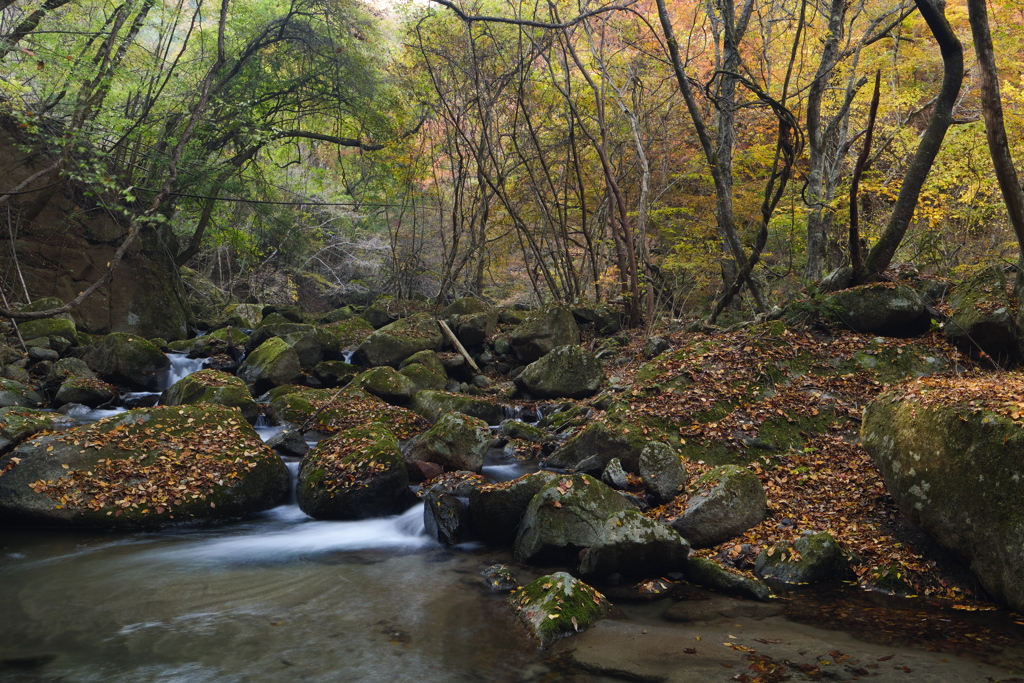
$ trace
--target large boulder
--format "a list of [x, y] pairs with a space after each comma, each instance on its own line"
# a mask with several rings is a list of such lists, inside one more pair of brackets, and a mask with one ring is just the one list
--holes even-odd
[[379, 366], [371, 369], [357, 376], [353, 381], [353, 385], [392, 404], [401, 405], [408, 404], [417, 390], [415, 383], [405, 375], [388, 366]]
[[635, 472], [639, 465], [641, 454], [650, 440], [638, 426], [625, 422], [614, 422], [602, 420], [592, 422], [584, 429], [567, 440], [564, 444], [554, 451], [545, 464], [549, 467], [561, 469], [575, 469], [585, 461], [590, 460], [598, 470], [603, 470], [612, 459], [618, 458], [626, 471]]
[[513, 330], [510, 337], [510, 342], [517, 357], [524, 363], [531, 363], [545, 355], [557, 347], [568, 345], [578, 345], [580, 341], [579, 329], [571, 312], [567, 309], [559, 307], [550, 307], [533, 313]]
[[54, 407], [59, 407], [67, 404], [74, 403], [92, 407], [97, 407], [109, 402], [119, 394], [116, 387], [97, 378], [79, 377], [70, 377], [59, 386], [52, 403]]
[[671, 500], [684, 491], [689, 479], [689, 475], [679, 454], [670, 445], [660, 442], [649, 442], [641, 452], [638, 468], [638, 473], [647, 492], [653, 498], [656, 503], [665, 503]]
[[411, 440], [405, 451], [407, 459], [437, 463], [447, 471], [481, 471], [491, 440], [491, 434], [487, 424], [479, 419], [456, 413], [449, 413], [442, 416], [429, 430]]
[[411, 408], [431, 421], [435, 421], [445, 414], [455, 412], [464, 414], [484, 420], [489, 425], [498, 425], [506, 418], [505, 407], [490, 399], [439, 391], [424, 390], [416, 393], [411, 404]]
[[128, 411], [92, 424], [26, 440], [0, 460], [0, 507], [0, 517], [11, 521], [66, 526], [113, 527], [157, 527], [243, 515], [267, 509], [286, 500], [290, 479], [283, 461], [261, 441], [260, 437], [235, 409], [204, 405], [139, 409]]
[[576, 562], [579, 551], [603, 541], [605, 521], [617, 512], [634, 508], [628, 500], [592, 476], [576, 474], [559, 477], [543, 486], [527, 506], [514, 546], [515, 557], [518, 561], [539, 563]]
[[301, 373], [301, 363], [295, 350], [285, 341], [277, 337], [273, 337], [264, 342], [244, 360], [238, 371], [238, 377], [254, 386], [254, 392], [258, 395], [274, 387], [288, 383], [296, 379]]
[[881, 472], [891, 496], [910, 520], [949, 550], [965, 559], [988, 593], [1016, 609], [1024, 609], [1024, 522], [1024, 460], [1019, 456], [1024, 449], [1024, 427], [1019, 399], [1024, 393], [1024, 380], [1017, 372], [982, 378], [925, 378], [885, 393], [864, 409], [861, 439]]
[[415, 314], [391, 323], [377, 330], [365, 338], [356, 349], [355, 358], [360, 362], [371, 367], [383, 365], [397, 366], [405, 359], [417, 352], [425, 350], [438, 350], [442, 348], [444, 340], [437, 320], [428, 314]]
[[472, 489], [469, 496], [470, 509], [473, 525], [481, 539], [487, 543], [498, 544], [510, 543], [514, 540], [525, 512], [531, 500], [545, 485], [558, 478], [555, 473], [543, 471], [537, 471], [523, 476], [511, 481], [489, 484]]
[[383, 425], [376, 423], [366, 427], [357, 427], [323, 440], [301, 460], [296, 491], [299, 507], [310, 516], [321, 519], [359, 519], [401, 513], [409, 504], [408, 473], [396, 439]]
[[19, 331], [23, 339], [28, 340], [43, 338], [53, 344], [60, 339], [66, 340], [66, 345], [75, 343], [77, 336], [77, 329], [73, 321], [61, 318], [47, 318], [36, 320], [30, 320], [23, 322], [19, 325]]
[[747, 468], [734, 465], [726, 465], [713, 468], [695, 480], [690, 496], [683, 495], [660, 510], [658, 517], [697, 548], [713, 546], [739, 535], [761, 522], [767, 515], [766, 495], [762, 485], [756, 475]]
[[600, 592], [565, 572], [557, 573], [541, 577], [529, 584], [513, 591], [507, 601], [518, 619], [532, 636], [545, 648], [560, 639], [583, 631], [611, 611], [611, 605]]
[[685, 569], [691, 546], [677, 532], [635, 510], [626, 510], [617, 513], [606, 519], [596, 541], [584, 552], [579, 567], [580, 574], [605, 576], [615, 573], [631, 576], [656, 576]]
[[269, 313], [250, 334], [246, 343], [247, 350], [251, 351], [257, 348], [269, 339], [294, 334], [300, 335], [313, 332], [314, 326], [293, 321], [278, 313]]
[[908, 286], [889, 283], [874, 283], [840, 291], [830, 295], [826, 305], [831, 318], [857, 332], [886, 336], [903, 337], [917, 336], [929, 331], [931, 316], [926, 307], [923, 297]]
[[452, 546], [465, 542], [471, 536], [471, 524], [466, 499], [447, 492], [429, 491], [421, 497], [424, 504], [424, 525], [426, 533], [445, 546]]
[[944, 326], [944, 333], [951, 343], [974, 357], [984, 354], [1003, 366], [1020, 363], [1024, 356], [1024, 347], [1021, 342], [1021, 331], [1018, 322], [1018, 311], [1011, 293], [1011, 286], [1002, 270], [997, 268], [989, 268], [957, 285], [953, 290], [949, 302], [952, 314]]
[[529, 365], [515, 379], [515, 384], [538, 398], [583, 398], [597, 394], [605, 378], [604, 370], [599, 361], [590, 353], [578, 345], [559, 346]]
[[239, 378], [217, 370], [202, 370], [186, 376], [166, 390], [162, 398], [164, 404], [172, 406], [204, 403], [238, 408], [248, 422], [255, 423], [259, 415], [258, 405], [252, 397], [245, 383]]
[[0, 408], [9, 407], [19, 407], [34, 408], [43, 404], [44, 400], [44, 396], [30, 386], [16, 380], [4, 379], [0, 379]]
[[93, 371], [106, 381], [135, 390], [151, 391], [158, 390], [163, 373], [170, 367], [170, 361], [154, 344], [140, 337], [125, 333], [113, 333], [105, 336], [100, 341], [85, 348], [82, 353], [82, 358]]
[[408, 439], [429, 428], [430, 424], [426, 419], [408, 409], [386, 403], [377, 397], [346, 389], [342, 393], [289, 385], [276, 388], [270, 392], [270, 412], [279, 421], [299, 426], [327, 435], [340, 433], [356, 427], [367, 426], [375, 422], [383, 423], [398, 439]]

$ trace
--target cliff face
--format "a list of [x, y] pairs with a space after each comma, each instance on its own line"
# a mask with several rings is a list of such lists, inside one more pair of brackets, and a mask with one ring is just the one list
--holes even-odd
[[[0, 232], [3, 238], [0, 248], [0, 286], [4, 286], [10, 300], [25, 301], [25, 289], [32, 300], [53, 295], [67, 302], [101, 276], [127, 231], [127, 220], [76, 193], [67, 183], [55, 194], [45, 179], [36, 182], [24, 193], [13, 197], [9, 206], [0, 206]], [[71, 313], [79, 329], [91, 333], [127, 332], [146, 337], [160, 337], [170, 340], [187, 337], [190, 312], [174, 258], [178, 243], [167, 226], [147, 227], [115, 272], [112, 280]], [[13, 133], [0, 128], [0, 194], [53, 162], [44, 155], [26, 152]], [[31, 222], [23, 217], [33, 215]]]

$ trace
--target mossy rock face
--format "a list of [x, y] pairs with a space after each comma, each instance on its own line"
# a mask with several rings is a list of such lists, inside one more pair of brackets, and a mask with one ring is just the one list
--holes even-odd
[[[342, 354], [344, 350], [354, 346], [362, 341], [374, 331], [374, 327], [360, 317], [354, 317], [343, 321], [325, 324], [317, 328], [321, 342], [325, 348], [330, 350], [328, 355], [333, 354]], [[332, 341], [328, 342], [325, 336], [329, 336]]]
[[514, 590], [508, 599], [508, 603], [519, 620], [544, 648], [560, 639], [583, 631], [610, 612], [611, 605], [600, 592], [565, 572], [559, 572], [539, 578], [526, 586]]
[[696, 480], [689, 495], [681, 496], [668, 505], [654, 512], [654, 516], [675, 530], [697, 548], [713, 546], [735, 537], [761, 522], [767, 514], [766, 496], [762, 485], [756, 475], [747, 468], [734, 465], [726, 465], [711, 469]]
[[485, 485], [471, 490], [469, 495], [470, 509], [474, 527], [482, 541], [493, 544], [505, 544], [513, 541], [519, 528], [523, 516], [531, 500], [545, 485], [558, 478], [553, 472], [538, 471], [511, 481]]
[[247, 387], [241, 379], [218, 370], [202, 370], [184, 377], [169, 388], [162, 397], [163, 403], [170, 406], [204, 403], [238, 408], [246, 420], [252, 424], [258, 419], [259, 411], [258, 406], [251, 396]]
[[517, 357], [524, 363], [532, 363], [545, 355], [555, 348], [568, 345], [578, 345], [580, 341], [579, 329], [571, 312], [567, 309], [559, 307], [550, 307], [531, 314], [511, 332], [510, 343]]
[[771, 599], [771, 592], [768, 586], [762, 581], [726, 570], [713, 560], [700, 557], [691, 557], [688, 561], [685, 574], [688, 582], [727, 594], [754, 600], [765, 601]]
[[322, 315], [319, 319], [319, 324], [328, 324], [346, 321], [356, 316], [356, 309], [349, 305], [346, 305], [330, 311]]
[[652, 439], [643, 433], [641, 428], [630, 423], [615, 423], [607, 421], [594, 421], [555, 450], [545, 464], [549, 467], [561, 469], [573, 469], [588, 458], [596, 458], [596, 462], [602, 470], [613, 458], [618, 458], [626, 471], [633, 472], [638, 469], [641, 452]]
[[591, 354], [578, 345], [558, 347], [526, 367], [522, 373], [516, 377], [515, 384], [539, 398], [584, 398], [596, 394], [605, 380], [605, 372], [599, 361]]
[[921, 335], [929, 330], [931, 319], [922, 296], [906, 285], [895, 285], [888, 283], [875, 283], [844, 290], [831, 294], [825, 306], [831, 312], [830, 317], [839, 323], [857, 332], [898, 337], [911, 337]]
[[274, 507], [287, 497], [290, 476], [282, 460], [265, 445], [236, 409], [205, 405], [136, 409], [55, 435], [43, 435], [24, 442], [0, 460], [0, 470], [8, 469], [0, 479], [0, 516], [16, 522], [106, 528], [158, 527], [244, 515]]
[[45, 399], [43, 395], [29, 386], [19, 381], [7, 379], [0, 379], [0, 408], [13, 407], [35, 408], [43, 404]]
[[670, 572], [680, 571], [685, 568], [691, 547], [677, 532], [643, 515], [635, 510], [626, 510], [617, 513], [605, 520], [599, 541], [590, 546], [583, 556], [579, 568], [580, 574], [605, 576], [615, 573], [631, 576], [657, 576]]
[[52, 341], [58, 338], [72, 341], [76, 341], [77, 329], [75, 323], [70, 320], [58, 318], [46, 318], [48, 319], [30, 320], [20, 323], [19, 328], [23, 339], [45, 338]]
[[0, 454], [4, 453], [23, 440], [42, 431], [55, 431], [69, 427], [74, 423], [71, 419], [59, 413], [18, 407], [5, 407], [0, 409]]
[[77, 377], [70, 377], [61, 384], [56, 393], [52, 404], [57, 407], [72, 403], [95, 407], [105, 404], [119, 394], [116, 387], [97, 378]]
[[382, 423], [399, 439], [409, 439], [430, 427], [430, 423], [418, 414], [407, 409], [389, 404], [375, 397], [347, 388], [341, 394], [331, 391], [295, 386], [282, 386], [270, 392], [270, 411], [278, 420], [296, 425], [306, 425], [307, 429], [329, 435], [378, 422]]
[[267, 340], [248, 356], [239, 368], [237, 376], [252, 385], [257, 395], [277, 386], [289, 383], [301, 375], [301, 365], [297, 352], [285, 341], [276, 337]]
[[414, 439], [406, 448], [406, 457], [410, 460], [417, 460], [439, 464], [447, 471], [467, 471], [480, 472], [491, 441], [490, 430], [485, 422], [479, 419], [456, 413], [449, 413], [444, 415], [428, 430]]
[[315, 365], [314, 372], [315, 376], [319, 379], [322, 385], [326, 387], [332, 387], [345, 386], [354, 378], [359, 374], [361, 369], [343, 361], [324, 361]]
[[518, 561], [544, 563], [575, 562], [579, 551], [602, 541], [605, 520], [617, 512], [634, 508], [624, 497], [593, 477], [578, 474], [561, 476], [543, 486], [527, 506], [514, 546], [515, 557]]
[[347, 430], [322, 441], [301, 460], [296, 491], [299, 506], [306, 514], [319, 519], [360, 519], [400, 513], [406, 509], [410, 501], [408, 473], [395, 436], [380, 423]]
[[460, 413], [484, 420], [489, 425], [496, 425], [505, 419], [505, 407], [489, 399], [447, 392], [426, 390], [416, 393], [413, 399], [411, 408], [431, 421], [436, 421], [444, 414], [453, 412]]
[[401, 362], [398, 369], [403, 370], [411, 366], [418, 365], [422, 365], [436, 373], [444, 376], [446, 372], [442, 359], [434, 350], [425, 350], [415, 353]]
[[1017, 308], [1010, 292], [1006, 275], [998, 268], [989, 268], [957, 285], [953, 290], [949, 302], [953, 312], [943, 329], [949, 341], [965, 352], [976, 357], [982, 352], [993, 359], [1002, 366], [1017, 364], [1024, 360], [1024, 346], [1022, 342]]
[[264, 318], [260, 325], [255, 328], [249, 336], [246, 347], [250, 351], [257, 348], [269, 339], [297, 333], [312, 333], [315, 328], [311, 325], [292, 321], [277, 313], [271, 313]]
[[159, 387], [162, 373], [169, 368], [170, 363], [165, 354], [149, 341], [134, 335], [123, 333], [112, 333], [102, 338], [99, 342], [86, 347], [82, 354], [82, 359], [105, 381], [134, 390], [153, 391]]
[[761, 578], [792, 584], [808, 584], [841, 581], [854, 577], [847, 554], [835, 539], [825, 531], [800, 537], [794, 543], [765, 549], [756, 560], [755, 571]]
[[366, 337], [357, 348], [354, 356], [361, 362], [372, 367], [384, 365], [397, 366], [404, 360], [415, 353], [424, 350], [440, 350], [444, 342], [437, 320], [428, 314], [416, 314], [389, 324]]
[[525, 441], [532, 443], [545, 443], [550, 441], [554, 438], [546, 432], [538, 427], [521, 421], [510, 419], [502, 421], [497, 435], [507, 439]]
[[416, 392], [417, 388], [413, 381], [390, 366], [380, 366], [369, 370], [359, 375], [353, 380], [353, 384], [361, 389], [390, 403], [397, 405], [404, 405], [409, 403]]
[[231, 321], [232, 325], [246, 329], [254, 329], [262, 322], [263, 316], [263, 305], [259, 304], [230, 304], [222, 310], [223, 319]]
[[1016, 609], [1024, 609], [1024, 524], [1024, 461], [1019, 457], [1024, 448], [1024, 428], [1017, 405], [1024, 392], [1024, 381], [1017, 371], [984, 378], [923, 379], [885, 393], [865, 408], [861, 434], [862, 442], [883, 475], [888, 490], [907, 518], [946, 548], [967, 560], [971, 569], [989, 594]]
[[437, 372], [425, 365], [418, 364], [414, 364], [400, 369], [400, 374], [412, 382], [413, 388], [413, 393], [430, 390], [436, 391], [441, 390], [448, 384], [448, 378], [446, 374]]

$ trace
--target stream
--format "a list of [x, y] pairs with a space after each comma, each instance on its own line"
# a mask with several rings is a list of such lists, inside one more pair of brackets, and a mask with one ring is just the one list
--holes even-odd
[[[302, 513], [293, 502], [238, 522], [197, 528], [131, 533], [0, 529], [0, 681], [140, 682], [267, 681], [589, 681], [623, 680], [566, 668], [566, 660], [538, 650], [513, 622], [500, 597], [485, 592], [478, 572], [495, 562], [510, 563], [524, 583], [544, 570], [513, 565], [509, 551], [469, 545], [445, 550], [423, 532], [422, 504], [399, 516], [353, 522], [316, 521]], [[868, 663], [871, 680], [989, 681], [1024, 670], [1024, 639], [1011, 614], [964, 615], [978, 622], [980, 637], [944, 612], [922, 617], [919, 605], [885, 605], [854, 590], [830, 596], [790, 615], [750, 613], [743, 602], [715, 596], [704, 621], [670, 622], [661, 616], [673, 601], [621, 602], [616, 626], [673, 643], [672, 638], [706, 642], [712, 656], [729, 643], [791, 643], [783, 655], [815, 657], [840, 650]], [[737, 678], [746, 662], [687, 670], [685, 657], [666, 680], [705, 681], [758, 680]], [[620, 633], [611, 648], [601, 644], [610, 631], [596, 628], [574, 640], [595, 650], [585, 665], [593, 671], [612, 670], [600, 662], [617, 648], [635, 650]], [[483, 471], [492, 480], [512, 479], [537, 465], [510, 462], [493, 452]], [[850, 620], [844, 624], [816, 618], [848, 600], [851, 613], [883, 612], [890, 620]], [[938, 644], [901, 637], [900, 629], [931, 619], [939, 626]], [[956, 637], [991, 638], [991, 646], [972, 649], [973, 658], [957, 657]], [[832, 680], [859, 680], [858, 667], [837, 659]], [[112, 411], [82, 411], [77, 420], [96, 420]], [[998, 637], [979, 624], [999, 622]], [[264, 440], [280, 428], [260, 427]], [[190, 371], [181, 361], [171, 372]], [[298, 461], [287, 463], [294, 474]]]

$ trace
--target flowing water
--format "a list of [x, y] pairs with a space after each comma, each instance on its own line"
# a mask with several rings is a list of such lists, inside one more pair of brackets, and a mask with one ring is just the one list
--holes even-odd
[[[567, 672], [523, 636], [497, 596], [485, 592], [478, 574], [488, 564], [510, 561], [507, 551], [468, 546], [445, 550], [423, 533], [422, 504], [399, 516], [352, 522], [316, 521], [302, 513], [293, 501], [246, 520], [210, 527], [129, 533], [0, 529], [0, 681], [146, 682], [263, 681], [604, 681], [600, 675]], [[803, 645], [786, 657], [809, 656], [807, 648], [839, 648], [868, 662], [875, 680], [1005, 680], [1000, 672], [1024, 669], [1024, 648], [1013, 634], [1013, 618], [1000, 612], [1001, 636], [969, 624], [956, 626], [943, 612], [926, 618], [913, 609], [843, 602], [843, 596], [829, 596], [818, 606], [808, 599], [803, 610], [753, 622], [727, 603], [715, 621], [673, 626], [661, 616], [672, 601], [619, 604], [638, 634], [683, 634], [691, 646], [703, 637], [709, 647], [756, 631], [767, 635], [751, 645], [789, 640]], [[492, 480], [508, 480], [537, 467], [492, 450], [483, 471]], [[729, 682], [743, 671], [711, 659], [710, 672], [687, 671], [685, 654], [672, 680]], [[838, 604], [851, 613], [881, 615], [876, 619], [826, 624], [872, 641], [883, 635], [886, 649], [858, 643], [838, 631], [814, 630], [828, 621], [814, 616], [839, 613]], [[932, 641], [904, 642], [902, 632], [928, 619], [938, 626]], [[975, 661], [956, 658], [958, 644], [988, 640], [972, 652], [1002, 669], [983, 668]], [[592, 659], [641, 646], [615, 640], [610, 646], [594, 645]], [[174, 358], [169, 383], [200, 365]], [[82, 410], [72, 414], [79, 421], [94, 420], [124, 410]], [[529, 580], [542, 570], [517, 566], [521, 581]], [[834, 680], [851, 680], [848, 667], [831, 672]], [[281, 429], [263, 425], [257, 429], [265, 440]], [[920, 646], [943, 650], [938, 654], [920, 651]], [[287, 463], [294, 475], [299, 463]]]

